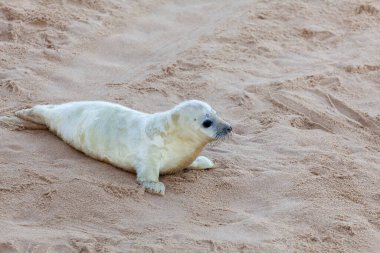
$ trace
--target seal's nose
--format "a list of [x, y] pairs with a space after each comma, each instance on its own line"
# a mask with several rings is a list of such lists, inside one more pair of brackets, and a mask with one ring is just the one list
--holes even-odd
[[229, 133], [232, 132], [232, 127], [228, 125], [228, 126], [225, 127], [225, 131]]

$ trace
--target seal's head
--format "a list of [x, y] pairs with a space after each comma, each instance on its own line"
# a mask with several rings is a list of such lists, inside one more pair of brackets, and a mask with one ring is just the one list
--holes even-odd
[[178, 121], [180, 125], [185, 126], [190, 129], [199, 136], [210, 141], [222, 139], [228, 135], [232, 131], [232, 127], [218, 116], [211, 106], [204, 102], [196, 100], [188, 100], [177, 105], [174, 109], [177, 113], [173, 113], [174, 119]]

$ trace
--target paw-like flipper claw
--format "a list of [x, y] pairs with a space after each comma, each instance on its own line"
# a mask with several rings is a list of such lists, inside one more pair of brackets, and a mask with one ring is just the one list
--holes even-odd
[[145, 191], [146, 191], [150, 193], [161, 195], [164, 195], [165, 193], [165, 186], [162, 182], [146, 181], [139, 181], [139, 185], [140, 183], [143, 187], [144, 185]]

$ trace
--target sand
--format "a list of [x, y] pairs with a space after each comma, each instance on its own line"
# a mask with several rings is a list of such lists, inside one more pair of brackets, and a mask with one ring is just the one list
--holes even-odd
[[42, 0], [1, 0], [0, 8], [0, 115], [12, 115], [14, 111], [40, 103], [58, 103], [76, 100], [107, 100], [148, 112], [165, 110], [186, 99], [201, 99], [212, 105], [235, 128], [232, 138], [220, 144], [208, 146], [203, 153], [216, 162], [216, 168], [208, 171], [186, 171], [161, 178], [167, 187], [165, 197], [147, 194], [136, 184], [134, 175], [89, 158], [67, 145], [48, 131], [39, 130], [15, 131], [3, 124], [0, 131], [0, 252], [380, 252], [380, 5], [378, 1], [303, 1], [299, 0], [269, 1], [200, 1]]

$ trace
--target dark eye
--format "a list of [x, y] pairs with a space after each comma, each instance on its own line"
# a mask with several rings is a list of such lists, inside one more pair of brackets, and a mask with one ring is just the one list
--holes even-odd
[[206, 120], [202, 123], [203, 127], [208, 128], [214, 123], [210, 120]]

